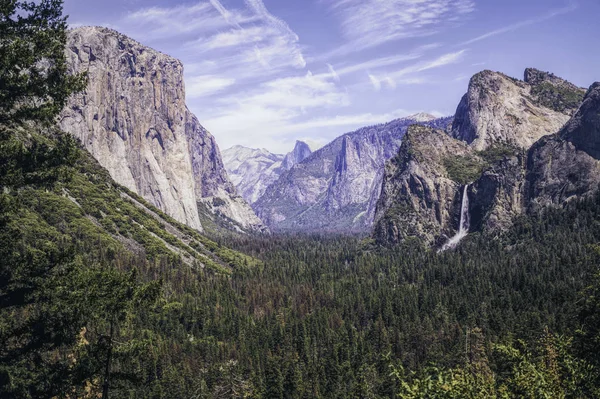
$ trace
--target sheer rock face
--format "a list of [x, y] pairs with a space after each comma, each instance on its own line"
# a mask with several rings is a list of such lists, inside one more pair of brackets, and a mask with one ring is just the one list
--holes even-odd
[[570, 200], [597, 191], [600, 181], [600, 82], [596, 82], [589, 89], [581, 106], [569, 123], [557, 134], [543, 138], [530, 149], [528, 159], [528, 197], [530, 210], [535, 211], [542, 207], [550, 205], [558, 205]]
[[117, 182], [136, 192], [176, 219], [197, 229], [201, 229], [194, 192], [194, 179], [186, 135], [187, 112], [183, 82], [183, 68], [180, 62], [156, 51], [147, 48], [111, 30], [99, 28], [81, 28], [70, 32], [66, 54], [73, 72], [87, 72], [89, 82], [86, 91], [73, 97], [62, 116], [61, 127], [76, 136]]
[[509, 78], [503, 74], [485, 71], [474, 76], [471, 80], [468, 93], [461, 101], [452, 127], [447, 134], [432, 129], [412, 128], [404, 142], [398, 156], [387, 164], [382, 193], [377, 208], [374, 236], [381, 243], [396, 243], [411, 237], [418, 237], [430, 245], [438, 245], [459, 228], [459, 212], [463, 184], [469, 183], [469, 208], [472, 231], [500, 231], [509, 228], [516, 216], [584, 195], [597, 189], [600, 177], [600, 84], [593, 85], [585, 96], [585, 91], [551, 74], [533, 69], [526, 69], [524, 82]]
[[525, 210], [525, 190], [526, 156], [524, 151], [520, 151], [504, 157], [484, 171], [480, 178], [474, 182], [471, 188], [471, 195], [472, 201], [470, 202], [471, 226], [471, 231], [500, 231], [508, 229], [516, 216], [523, 214]]
[[186, 132], [189, 144], [189, 148], [195, 182], [195, 192], [197, 200], [203, 204], [203, 209], [207, 209], [212, 214], [207, 216], [213, 218], [212, 215], [217, 215], [221, 218], [232, 220], [235, 224], [239, 224], [243, 230], [258, 231], [266, 231], [265, 226], [245, 200], [239, 195], [237, 190], [229, 179], [217, 144], [213, 136], [202, 126], [194, 115], [188, 112], [188, 121], [186, 125]]
[[462, 99], [457, 109], [451, 136], [469, 143], [475, 150], [483, 150], [498, 142], [508, 142], [526, 150], [543, 136], [557, 132], [569, 119], [574, 111], [571, 104], [580, 102], [584, 93], [583, 90], [553, 75], [528, 68], [525, 74], [527, 81], [520, 81], [497, 72], [485, 71], [477, 74], [471, 79], [467, 93]]
[[442, 131], [416, 125], [410, 127], [398, 155], [386, 164], [383, 187], [376, 209], [374, 234], [377, 241], [389, 244], [398, 243], [410, 237], [419, 238], [429, 245], [437, 244], [445, 237], [451, 236], [452, 232], [459, 227], [462, 185], [451, 179], [444, 165], [444, 161], [448, 154], [459, 156], [467, 156], [472, 152], [467, 143], [454, 139]]
[[[74, 96], [62, 114], [60, 124], [62, 128], [80, 139], [82, 143], [109, 172], [116, 181], [139, 194], [174, 218], [197, 229], [202, 229], [198, 212], [197, 200], [216, 194], [235, 197], [235, 191], [227, 179], [214, 138], [204, 129], [186, 107], [182, 65], [180, 61], [144, 46], [133, 40], [112, 30], [104, 28], [87, 27], [72, 30], [69, 35], [66, 52], [71, 72], [88, 72], [88, 87], [84, 92]], [[260, 223], [246, 203], [247, 215], [238, 221], [242, 224]]]
[[[380, 194], [385, 162], [396, 154], [408, 126], [418, 121], [408, 117], [385, 124], [364, 128], [340, 137], [324, 147], [318, 150], [286, 172], [274, 183], [268, 187], [265, 193], [253, 206], [261, 218], [272, 230], [287, 231], [324, 231], [341, 232], [353, 231], [360, 232], [369, 230], [374, 218], [376, 202]], [[449, 119], [422, 122], [422, 123], [447, 125]]]
[[307, 158], [312, 154], [312, 150], [310, 149], [309, 145], [301, 141], [296, 141], [294, 149], [289, 153], [285, 157], [282, 162], [282, 166], [284, 170], [289, 170], [297, 164], [303, 161]]

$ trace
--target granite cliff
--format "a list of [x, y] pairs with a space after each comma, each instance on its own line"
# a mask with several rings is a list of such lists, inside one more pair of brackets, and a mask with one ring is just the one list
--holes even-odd
[[186, 106], [182, 63], [177, 60], [143, 45], [115, 31], [105, 28], [85, 27], [70, 31], [66, 51], [71, 73], [88, 72], [88, 88], [72, 98], [61, 116], [60, 125], [64, 130], [76, 136], [116, 181], [143, 197], [172, 217], [197, 229], [202, 229], [197, 204], [212, 204], [207, 208], [211, 217], [223, 215], [245, 229], [260, 229], [263, 225], [229, 181], [221, 160], [221, 155], [214, 139], [202, 126]]
[[[483, 71], [471, 79], [467, 93], [460, 102], [452, 126], [447, 132], [431, 129], [411, 128], [398, 156], [388, 163], [375, 219], [374, 235], [379, 242], [393, 244], [411, 237], [418, 237], [428, 245], [439, 246], [455, 234], [460, 225], [460, 208], [464, 191], [468, 195], [470, 231], [494, 230], [501, 231], [510, 226], [515, 217], [536, 208], [536, 204], [559, 204], [562, 200], [556, 187], [563, 187], [571, 178], [572, 190], [579, 194], [589, 190], [599, 178], [588, 153], [596, 153], [592, 131], [596, 121], [593, 110], [596, 106], [596, 90], [593, 86], [588, 92], [552, 74], [527, 68], [522, 82], [497, 72]], [[580, 149], [576, 155], [574, 142], [579, 142]], [[572, 182], [574, 175], [579, 176], [576, 183]]]

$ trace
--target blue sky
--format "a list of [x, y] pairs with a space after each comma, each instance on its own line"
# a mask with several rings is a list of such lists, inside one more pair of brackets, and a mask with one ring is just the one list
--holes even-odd
[[290, 150], [297, 138], [321, 145], [342, 134], [362, 126], [384, 122], [421, 111], [441, 115], [452, 115], [466, 89], [470, 76], [483, 69], [497, 70], [520, 79], [526, 66], [551, 71], [585, 88], [600, 78], [600, 53], [598, 49], [600, 0], [196, 0], [192, 1], [142, 0], [64, 0], [71, 26], [100, 25], [116, 29], [149, 46], [180, 59], [184, 62], [188, 106], [215, 137], [222, 149], [238, 144], [284, 153]]

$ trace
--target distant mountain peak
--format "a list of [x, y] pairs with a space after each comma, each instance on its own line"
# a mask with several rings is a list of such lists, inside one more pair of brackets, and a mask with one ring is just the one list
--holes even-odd
[[303, 141], [297, 140], [294, 148], [291, 152], [286, 155], [282, 163], [283, 168], [287, 170], [291, 169], [295, 165], [302, 162], [312, 154], [312, 151], [309, 145]]
[[402, 119], [411, 120], [413, 120], [417, 122], [430, 122], [434, 120], [439, 119], [437, 117], [428, 113], [422, 112], [416, 114], [408, 116]]

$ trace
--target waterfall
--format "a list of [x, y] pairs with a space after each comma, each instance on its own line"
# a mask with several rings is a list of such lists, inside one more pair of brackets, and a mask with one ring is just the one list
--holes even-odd
[[468, 193], [468, 189], [469, 185], [467, 184], [464, 188], [463, 192], [461, 208], [461, 214], [459, 230], [456, 235], [451, 238], [439, 251], [442, 252], [450, 249], [454, 249], [460, 242], [463, 238], [467, 236], [469, 231], [470, 225], [469, 202]]

